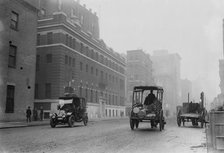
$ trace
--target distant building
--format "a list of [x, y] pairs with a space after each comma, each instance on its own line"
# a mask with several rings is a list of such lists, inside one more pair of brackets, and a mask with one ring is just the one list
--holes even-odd
[[186, 102], [188, 102], [189, 99], [189, 102], [192, 101], [192, 82], [190, 80], [186, 79], [181, 79], [181, 103]]
[[35, 6], [36, 3], [35, 0], [4, 0], [0, 2], [0, 120], [10, 121], [11, 120], [21, 120], [27, 118], [25, 113], [28, 106], [31, 106], [31, 109], [33, 109], [34, 95], [35, 74], [36, 52], [36, 44], [37, 10]]
[[142, 50], [131, 50], [127, 51], [127, 103], [126, 105], [130, 106], [132, 101], [132, 95], [134, 86], [145, 85], [149, 86], [154, 85], [154, 81], [152, 71], [152, 62], [150, 58], [150, 55], [146, 53]]
[[156, 85], [162, 86], [164, 89], [164, 107], [166, 111], [166, 116], [174, 115], [176, 111], [176, 106], [181, 104], [180, 97], [181, 99], [181, 93], [180, 74], [180, 63], [181, 57], [176, 53], [171, 54], [166, 50], [155, 50], [152, 57], [153, 67], [153, 72], [155, 80]]
[[64, 96], [64, 90], [67, 86], [74, 88], [74, 92], [76, 95], [84, 97], [88, 103], [88, 112], [89, 118], [108, 117], [117, 117], [122, 116], [125, 112], [124, 106], [125, 94], [125, 73], [126, 61], [122, 56], [106, 46], [103, 40], [100, 39], [99, 32], [98, 17], [91, 9], [87, 9], [85, 5], [81, 5], [79, 1], [63, 0], [42, 0], [40, 3], [40, 7], [41, 13], [38, 22], [37, 47], [37, 52], [35, 96], [35, 105], [38, 107], [58, 99], [60, 96]]

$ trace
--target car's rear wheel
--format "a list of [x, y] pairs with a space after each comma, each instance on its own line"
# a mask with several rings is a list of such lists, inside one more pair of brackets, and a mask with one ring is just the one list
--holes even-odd
[[51, 117], [50, 121], [50, 125], [53, 129], [54, 128], [56, 127], [56, 123], [55, 122]]
[[160, 130], [161, 132], [164, 128], [164, 124], [163, 115], [163, 111], [161, 110], [160, 114], [159, 125]]
[[88, 122], [88, 117], [86, 115], [83, 119], [83, 122], [86, 127]]
[[135, 120], [134, 119], [130, 119], [130, 126], [131, 130], [134, 130]]
[[74, 116], [72, 115], [69, 117], [68, 124], [71, 128], [72, 127], [74, 126]]

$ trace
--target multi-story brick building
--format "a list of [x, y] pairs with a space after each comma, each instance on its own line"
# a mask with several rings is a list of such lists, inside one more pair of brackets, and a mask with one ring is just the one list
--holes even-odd
[[129, 106], [131, 105], [132, 99], [132, 94], [134, 86], [145, 85], [149, 85], [147, 86], [154, 85], [154, 81], [152, 71], [152, 62], [150, 58], [150, 55], [146, 53], [142, 50], [130, 50], [128, 51], [127, 52], [127, 95], [127, 101], [126, 105]]
[[78, 1], [63, 0], [42, 0], [39, 7], [41, 11], [40, 17], [38, 21], [37, 46], [37, 52], [35, 96], [37, 107], [45, 104], [50, 101], [56, 101], [59, 97], [64, 95], [64, 88], [68, 86], [74, 88], [75, 95], [85, 97], [88, 103], [88, 113], [90, 118], [97, 117], [112, 117], [124, 115], [125, 79], [125, 69], [126, 65], [125, 60], [121, 55], [115, 52], [111, 48], [107, 47], [103, 40], [100, 39], [99, 34], [98, 16], [89, 9], [87, 9], [85, 5], [81, 5]]
[[164, 89], [164, 105], [166, 113], [167, 116], [171, 116], [175, 115], [176, 111], [176, 106], [181, 104], [180, 97], [181, 99], [180, 71], [180, 61], [181, 59], [178, 53], [171, 54], [166, 50], [156, 50], [158, 51], [154, 51], [152, 58], [153, 66], [153, 70], [156, 84], [163, 87]]
[[34, 96], [35, 72], [36, 50], [36, 43], [37, 11], [34, 0], [4, 0], [0, 2], [0, 120], [19, 120], [27, 118], [25, 112], [26, 112], [27, 106], [31, 106], [33, 109]]

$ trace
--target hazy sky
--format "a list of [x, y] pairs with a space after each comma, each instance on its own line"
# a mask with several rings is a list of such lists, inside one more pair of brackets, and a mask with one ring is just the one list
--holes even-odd
[[81, 0], [81, 4], [86, 4], [87, 8], [90, 8], [98, 14], [100, 26], [100, 33], [101, 37], [109, 47], [120, 53], [124, 53], [128, 50], [137, 49], [142, 49], [149, 53], [152, 55], [153, 50], [162, 49], [169, 50], [170, 53], [179, 53], [182, 59], [181, 62], [181, 78], [193, 80], [200, 79], [204, 85], [203, 90], [208, 93], [209, 91], [208, 97], [213, 98], [220, 92], [219, 87], [219, 59], [223, 58], [222, 29], [222, 20], [224, 17], [224, 0]]

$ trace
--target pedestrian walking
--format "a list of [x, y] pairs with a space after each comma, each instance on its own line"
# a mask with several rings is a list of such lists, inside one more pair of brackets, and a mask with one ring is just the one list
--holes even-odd
[[34, 108], [33, 111], [33, 120], [36, 121], [37, 121], [37, 118], [38, 116], [36, 108]]
[[43, 121], [43, 107], [41, 105], [40, 110], [40, 120]]
[[27, 122], [31, 122], [31, 113], [32, 115], [31, 110], [29, 105], [28, 108], [26, 111]]

